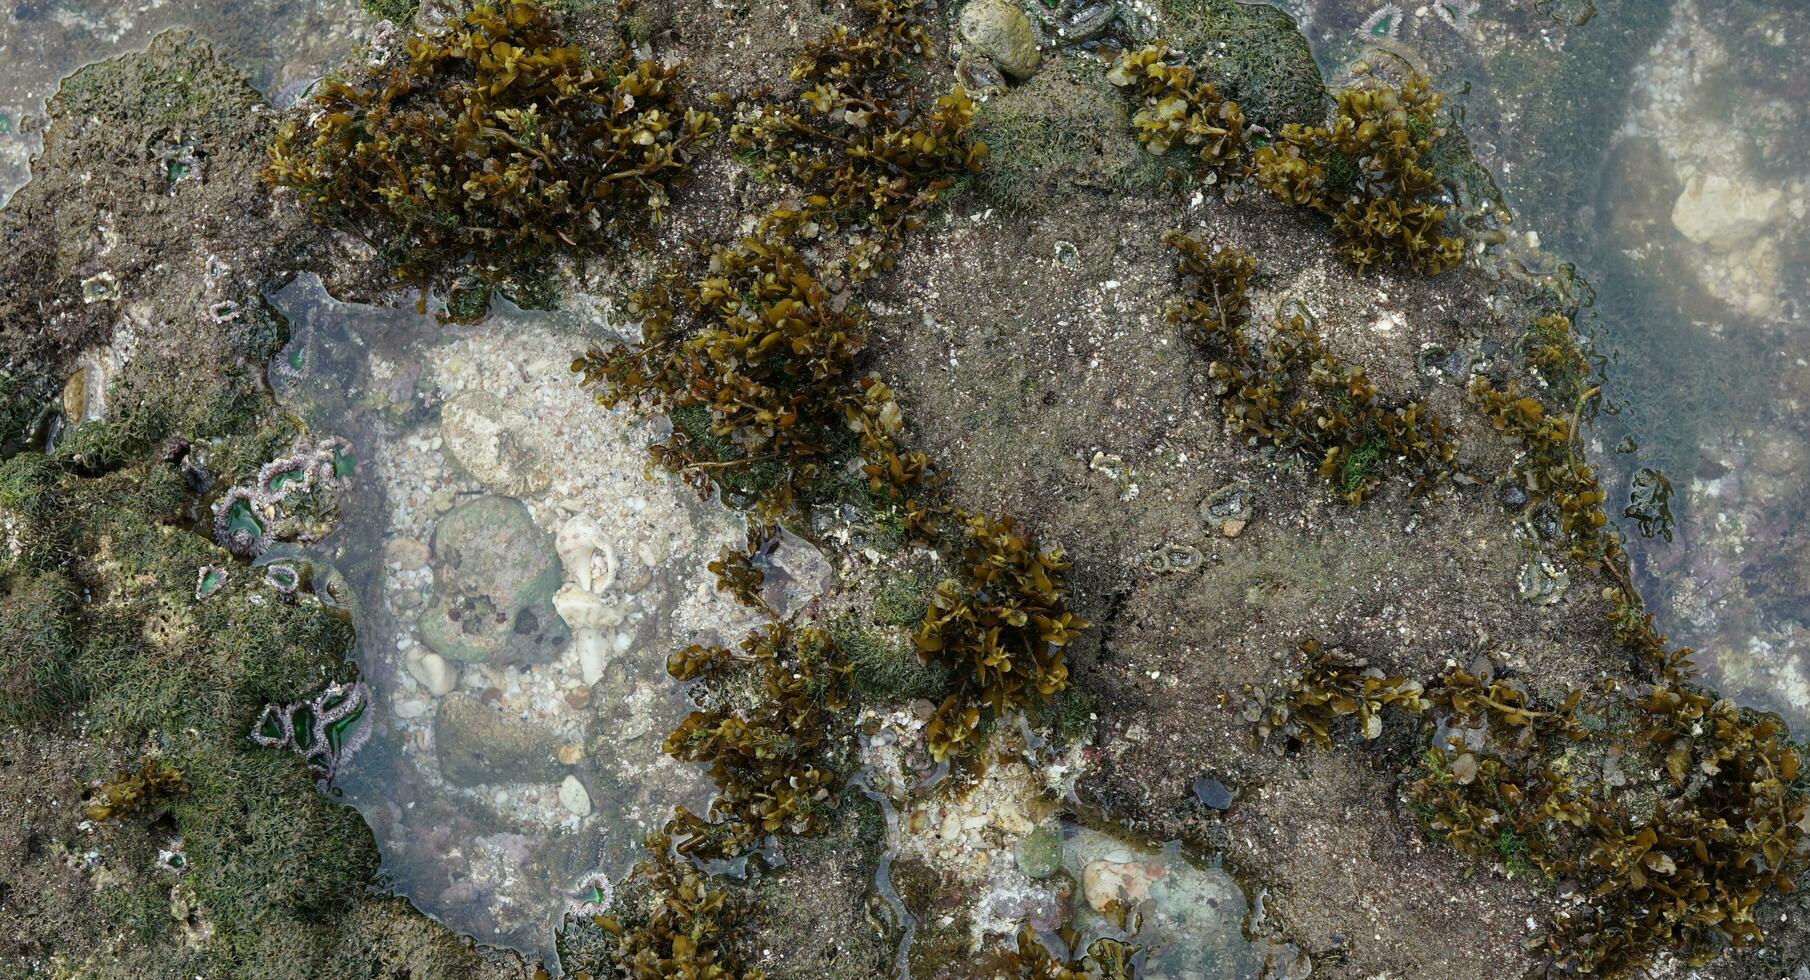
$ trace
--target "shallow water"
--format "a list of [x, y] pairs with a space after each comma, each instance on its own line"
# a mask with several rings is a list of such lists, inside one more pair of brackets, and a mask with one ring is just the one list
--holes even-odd
[[45, 104], [63, 78], [82, 66], [121, 54], [144, 49], [155, 35], [172, 28], [190, 28], [209, 41], [221, 57], [247, 74], [249, 81], [280, 107], [293, 101], [307, 85], [347, 56], [372, 25], [355, 0], [155, 0], [125, 4], [114, 0], [18, 0], [0, 14], [0, 205], [28, 180], [31, 159], [42, 149]]
[[1747, 704], [1781, 712], [1799, 734], [1810, 730], [1810, 432], [1802, 420], [1810, 392], [1810, 110], [1810, 5], [1689, 0], [1554, 0], [1517, 4], [1472, 0], [1431, 4], [1292, 0], [1279, 4], [1300, 17], [1329, 78], [1355, 62], [1404, 60], [1430, 72], [1466, 122], [1466, 131], [1514, 218], [1496, 258], [1508, 273], [1546, 279], [1584, 302], [1578, 329], [1592, 340], [1607, 383], [1591, 446], [1618, 517], [1640, 487], [1669, 483], [1671, 525], [1620, 520], [1642, 590], [1672, 641], [1695, 647], [1708, 680]]
[[[291, 324], [293, 341], [270, 366], [273, 389], [313, 432], [344, 438], [362, 462], [331, 534], [308, 547], [280, 553], [341, 574], [358, 632], [357, 661], [375, 696], [373, 737], [333, 786], [371, 824], [382, 852], [384, 878], [420, 908], [478, 940], [550, 959], [554, 931], [569, 907], [604, 896], [627, 869], [645, 831], [660, 825], [678, 803], [703, 813], [713, 792], [701, 767], [672, 761], [659, 747], [689, 707], [665, 669], [666, 652], [690, 643], [732, 640], [752, 624], [749, 613], [717, 589], [704, 564], [744, 535], [739, 519], [667, 476], [645, 477], [646, 445], [664, 435], [663, 421], [605, 410], [577, 387], [565, 364], [604, 328], [586, 311], [551, 315], [500, 309], [480, 326], [445, 328], [411, 311], [339, 303], [307, 275], [270, 297]], [[814, 551], [789, 558], [803, 570]]]

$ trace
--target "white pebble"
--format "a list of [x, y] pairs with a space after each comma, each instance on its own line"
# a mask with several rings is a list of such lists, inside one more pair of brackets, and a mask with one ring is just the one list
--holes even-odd
[[558, 793], [559, 802], [574, 816], [582, 817], [590, 814], [592, 807], [590, 797], [582, 784], [575, 776], [568, 775], [561, 784]]

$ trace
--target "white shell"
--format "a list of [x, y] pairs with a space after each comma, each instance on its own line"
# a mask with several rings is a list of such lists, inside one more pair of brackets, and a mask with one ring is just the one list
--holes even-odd
[[569, 582], [554, 595], [553, 602], [556, 610], [569, 627], [576, 631], [609, 627], [621, 624], [625, 613], [619, 604], [605, 602], [598, 596], [582, 588], [579, 584]]
[[586, 685], [596, 684], [602, 677], [604, 669], [608, 662], [612, 647], [610, 640], [601, 630], [590, 628], [575, 631], [574, 642], [579, 662], [581, 677]]
[[617, 571], [617, 563], [614, 551], [603, 530], [589, 515], [581, 513], [567, 520], [556, 534], [555, 545], [569, 578], [585, 591], [601, 593], [612, 587]]
[[409, 658], [406, 662], [407, 671], [431, 694], [436, 697], [442, 697], [450, 693], [457, 685], [458, 671], [451, 663], [436, 653], [426, 652], [420, 656]]

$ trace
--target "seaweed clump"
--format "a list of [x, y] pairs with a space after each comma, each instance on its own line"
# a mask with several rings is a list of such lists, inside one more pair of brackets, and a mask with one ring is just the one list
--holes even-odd
[[187, 792], [188, 787], [182, 771], [161, 758], [146, 757], [141, 760], [135, 769], [121, 770], [115, 777], [98, 788], [84, 811], [89, 819], [103, 821], [122, 817], [142, 807], [171, 800]]
[[1172, 230], [1163, 240], [1178, 252], [1184, 295], [1168, 309], [1168, 317], [1213, 359], [1209, 371], [1216, 384], [1229, 428], [1252, 443], [1305, 454], [1319, 461], [1319, 471], [1350, 504], [1362, 503], [1379, 487], [1390, 469], [1410, 478], [1412, 493], [1428, 493], [1449, 475], [1455, 452], [1444, 424], [1418, 401], [1387, 403], [1361, 366], [1353, 365], [1329, 349], [1303, 314], [1278, 315], [1261, 347], [1248, 327], [1248, 302], [1245, 291], [1256, 264], [1248, 254], [1228, 247], [1211, 251], [1195, 238]]
[[650, 832], [645, 841], [646, 856], [633, 868], [624, 884], [625, 897], [616, 903], [626, 914], [592, 917], [607, 936], [606, 965], [616, 975], [642, 980], [665, 980], [679, 976], [701, 980], [764, 980], [764, 971], [744, 966], [740, 950], [747, 945], [753, 905], [718, 885], [674, 849], [668, 831]]
[[[794, 65], [793, 78], [809, 85], [794, 102], [758, 101], [733, 128], [732, 137], [745, 158], [795, 183], [803, 196], [769, 213], [743, 239], [706, 246], [695, 261], [674, 263], [651, 285], [631, 296], [631, 311], [643, 319], [641, 344], [593, 348], [571, 365], [602, 402], [663, 410], [694, 422], [651, 450], [656, 463], [684, 476], [702, 492], [738, 475], [761, 474], [757, 505], [764, 523], [786, 513], [853, 432], [872, 487], [898, 497], [931, 474], [924, 455], [898, 451], [903, 416], [887, 385], [856, 368], [868, 334], [856, 287], [886, 265], [891, 248], [960, 177], [977, 169], [986, 149], [969, 138], [974, 106], [959, 87], [920, 110], [911, 87], [908, 56], [929, 53], [928, 35], [912, 18], [916, 3], [863, 0], [870, 23], [858, 32], [841, 26], [807, 46]], [[843, 229], [849, 240], [831, 241]]]
[[854, 280], [865, 279], [888, 262], [884, 250], [921, 222], [923, 212], [938, 202], [957, 180], [978, 171], [987, 147], [969, 137], [975, 103], [959, 85], [921, 110], [914, 106], [910, 57], [929, 58], [933, 47], [927, 31], [914, 18], [921, 0], [857, 0], [856, 7], [868, 17], [868, 25], [856, 31], [840, 25], [806, 45], [794, 61], [790, 75], [803, 88], [794, 100], [757, 100], [731, 130], [731, 139], [744, 157], [788, 178], [806, 193], [802, 208], [778, 210], [768, 219], [813, 236], [860, 224], [872, 234], [852, 248], [846, 265]]
[[718, 448], [675, 425], [673, 437], [651, 449], [653, 462], [680, 475], [704, 494], [727, 473], [746, 472], [767, 462], [782, 465], [786, 476], [767, 487], [762, 508], [775, 515], [790, 508], [796, 488], [815, 481], [831, 440], [855, 404], [854, 362], [865, 341], [865, 328], [838, 281], [824, 282], [815, 264], [786, 242], [754, 234], [736, 243], [710, 247], [706, 272], [692, 280], [676, 269], [631, 297], [631, 311], [643, 318], [642, 343], [592, 349], [572, 365], [601, 403], [679, 412], [708, 412], [706, 436], [723, 444]]
[[766, 834], [782, 830], [803, 835], [820, 830], [836, 806], [841, 780], [829, 762], [833, 713], [848, 704], [850, 667], [827, 632], [815, 626], [793, 626], [781, 621], [755, 630], [742, 641], [740, 655], [721, 647], [691, 646], [668, 657], [668, 672], [679, 681], [703, 678], [728, 682], [738, 672], [753, 672], [760, 687], [746, 705], [736, 705], [732, 694], [714, 707], [691, 712], [665, 740], [664, 750], [678, 760], [708, 763], [719, 793], [706, 820], [680, 806], [672, 824], [690, 835], [679, 847], [683, 853], [722, 858], [739, 856]]
[[939, 583], [914, 637], [920, 656], [951, 671], [954, 689], [944, 697], [924, 729], [927, 744], [935, 760], [965, 753], [974, 743], [984, 707], [996, 714], [1043, 702], [1069, 685], [1064, 647], [1090, 624], [1066, 608], [1064, 572], [1070, 567], [1060, 548], [1043, 549], [1008, 516], [963, 515], [965, 542], [957, 575]]
[[1143, 105], [1131, 120], [1138, 140], [1151, 153], [1161, 156], [1178, 144], [1195, 151], [1195, 171], [1215, 177], [1233, 175], [1243, 169], [1242, 157], [1245, 145], [1244, 116], [1237, 103], [1221, 96], [1214, 84], [1200, 80], [1188, 65], [1174, 62], [1173, 53], [1158, 45], [1124, 54], [1106, 75], [1112, 84], [1131, 88]]
[[1290, 681], [1287, 690], [1267, 695], [1248, 689], [1247, 718], [1254, 722], [1261, 738], [1279, 732], [1290, 746], [1311, 742], [1322, 748], [1331, 748], [1334, 726], [1343, 718], [1355, 718], [1362, 738], [1373, 741], [1383, 734], [1383, 712], [1388, 708], [1419, 716], [1429, 706], [1420, 682], [1388, 674], [1338, 647], [1323, 649], [1319, 641], [1310, 639], [1301, 644], [1300, 650], [1309, 660], [1304, 670]]
[[1337, 92], [1335, 116], [1329, 126], [1286, 125], [1273, 143], [1255, 150], [1253, 164], [1259, 185], [1287, 203], [1307, 207], [1331, 218], [1345, 260], [1361, 271], [1397, 263], [1425, 275], [1435, 275], [1457, 265], [1463, 256], [1463, 240], [1446, 234], [1447, 218], [1440, 181], [1428, 160], [1444, 131], [1436, 115], [1442, 99], [1425, 76], [1414, 72], [1396, 88], [1385, 85], [1355, 85]]
[[579, 47], [565, 42], [547, 8], [534, 0], [479, 4], [436, 35], [411, 37], [403, 50], [373, 62], [352, 77], [328, 79], [308, 103], [308, 117], [283, 124], [270, 148], [265, 180], [297, 191], [319, 217], [348, 229], [376, 247], [403, 281], [422, 288], [468, 261], [485, 280], [530, 274], [550, 256], [568, 248], [599, 249], [615, 234], [661, 217], [673, 186], [687, 177], [695, 148], [718, 128], [714, 115], [683, 105], [676, 68], [624, 58], [608, 65], [591, 65]]

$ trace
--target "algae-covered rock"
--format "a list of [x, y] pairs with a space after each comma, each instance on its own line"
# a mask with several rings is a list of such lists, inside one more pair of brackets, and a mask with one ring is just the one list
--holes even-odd
[[1236, 101], [1249, 120], [1278, 131], [1286, 124], [1316, 125], [1324, 119], [1328, 101], [1320, 72], [1307, 41], [1284, 12], [1268, 5], [1240, 3], [1235, 0], [1168, 0], [1163, 5], [1163, 19], [1169, 45], [1181, 48], [1224, 95]]
[[514, 782], [555, 782], [562, 773], [555, 756], [560, 739], [553, 733], [491, 706], [466, 693], [455, 693], [442, 700], [434, 724], [435, 753], [444, 779], [461, 786]]
[[1019, 870], [1032, 880], [1046, 879], [1062, 869], [1063, 843], [1059, 824], [1051, 822], [1040, 826], [1019, 840], [1014, 846], [1014, 859]]
[[1078, 191], [1117, 192], [1155, 189], [1164, 171], [1161, 162], [1142, 151], [1133, 135], [1127, 99], [1105, 82], [1100, 66], [1074, 58], [1061, 58], [1025, 84], [988, 100], [977, 109], [973, 134], [990, 148], [986, 163], [976, 180], [976, 188], [991, 204], [1019, 212], [1058, 207]]
[[542, 662], [554, 655], [569, 634], [550, 601], [564, 578], [552, 536], [536, 527], [524, 504], [508, 497], [484, 496], [456, 508], [440, 521], [433, 539], [436, 599], [420, 623], [421, 636], [434, 651], [450, 659], [471, 663], [502, 659], [517, 662]]
[[1008, 0], [972, 0], [962, 10], [959, 23], [961, 35], [974, 51], [990, 59], [1009, 76], [1018, 79], [1030, 78], [1036, 71], [1041, 59], [1030, 22], [1022, 10]]

